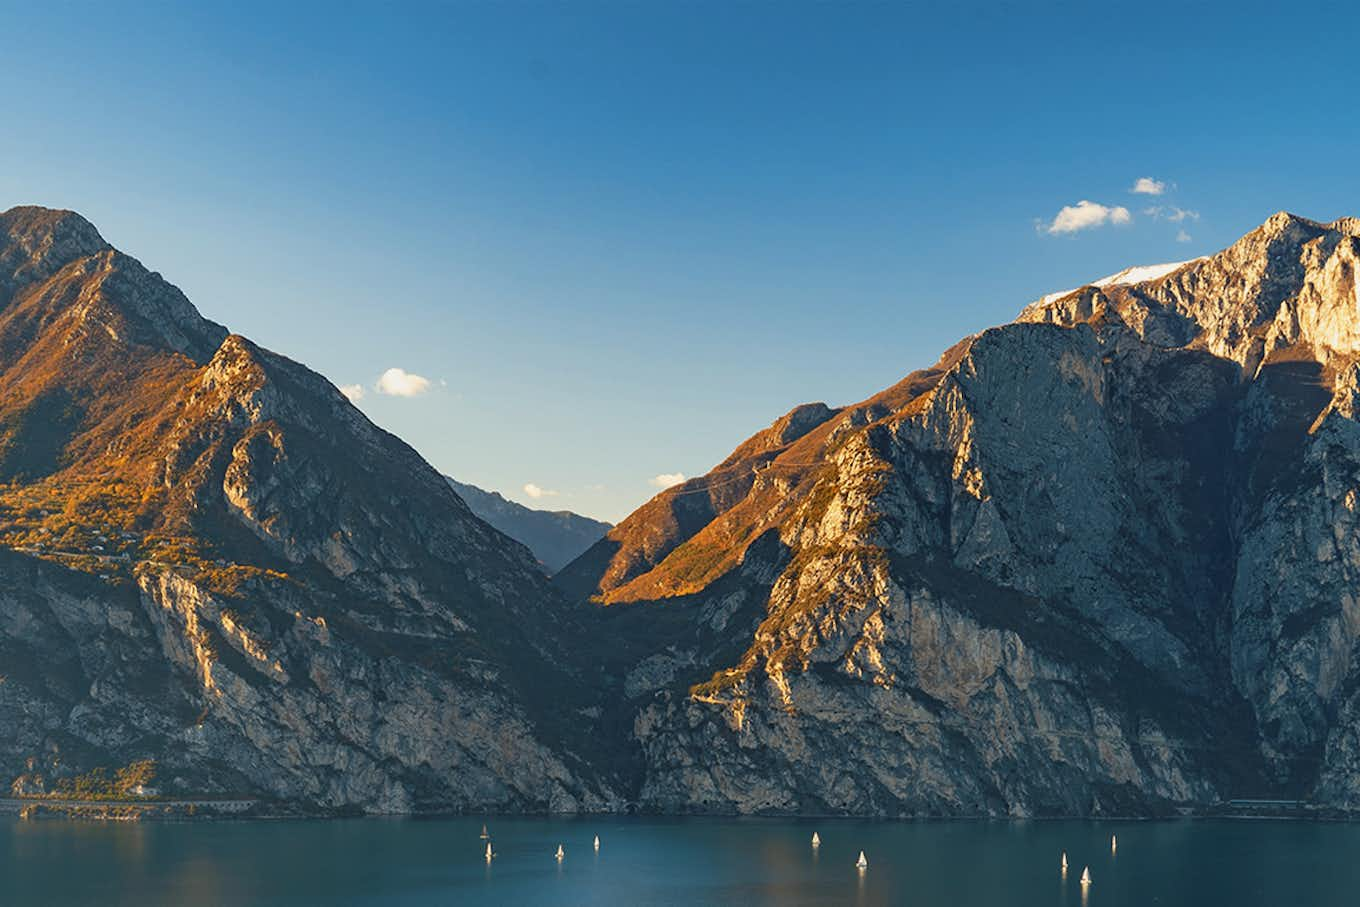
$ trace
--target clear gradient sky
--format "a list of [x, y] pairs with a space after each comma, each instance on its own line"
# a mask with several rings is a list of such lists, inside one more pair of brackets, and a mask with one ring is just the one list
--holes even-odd
[[[1010, 319], [1028, 300], [1126, 267], [1212, 253], [1281, 208], [1321, 220], [1360, 212], [1360, 126], [1354, 6], [1323, 4], [995, 4], [597, 3], [302, 4], [41, 4], [0, 2], [0, 209], [24, 202], [76, 209], [94, 221], [108, 240], [181, 286], [204, 314], [365, 393], [359, 404], [374, 421], [406, 438], [438, 469], [526, 503], [617, 520], [656, 491], [655, 476], [703, 473], [746, 437], [801, 401], [853, 402], [887, 386], [964, 335]], [[430, 380], [414, 397], [379, 393], [378, 376], [393, 367]], [[1163, 183], [1161, 196], [1130, 192], [1139, 177]]]

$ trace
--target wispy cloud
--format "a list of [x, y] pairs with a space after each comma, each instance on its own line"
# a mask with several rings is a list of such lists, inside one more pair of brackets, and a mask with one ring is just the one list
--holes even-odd
[[1129, 191], [1134, 194], [1140, 194], [1156, 196], [1161, 196], [1168, 190], [1168, 183], [1149, 177], [1142, 177], [1137, 179]]
[[364, 398], [366, 392], [362, 384], [345, 384], [339, 386], [340, 392], [352, 403], [356, 404]]
[[1122, 225], [1131, 222], [1131, 215], [1128, 209], [1122, 206], [1108, 206], [1087, 200], [1081, 200], [1077, 204], [1063, 207], [1053, 219], [1044, 228], [1047, 233], [1054, 235], [1066, 234], [1099, 227], [1108, 224]]
[[1197, 221], [1200, 217], [1199, 211], [1184, 209], [1174, 206], [1153, 206], [1144, 209], [1143, 213], [1148, 216], [1174, 223], [1181, 223], [1187, 221]]
[[560, 492], [543, 488], [534, 483], [526, 483], [523, 487], [523, 492], [529, 497], [535, 499], [557, 496]]
[[664, 489], [680, 484], [686, 481], [686, 476], [682, 473], [677, 472], [675, 473], [664, 473], [656, 475], [649, 481], [653, 486]]
[[1187, 243], [1192, 241], [1192, 237], [1183, 228], [1177, 232], [1176, 241], [1182, 243]]
[[413, 397], [425, 393], [430, 387], [430, 380], [422, 376], [408, 372], [401, 368], [395, 367], [386, 370], [377, 381], [376, 388], [379, 393], [392, 396]]

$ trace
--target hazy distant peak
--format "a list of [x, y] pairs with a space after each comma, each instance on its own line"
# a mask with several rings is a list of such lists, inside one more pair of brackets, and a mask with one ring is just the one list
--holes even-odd
[[550, 511], [533, 509], [509, 500], [496, 492], [486, 490], [446, 477], [448, 482], [476, 516], [511, 538], [525, 545], [548, 573], [556, 573], [601, 538], [612, 528], [611, 524], [586, 517], [567, 510]]

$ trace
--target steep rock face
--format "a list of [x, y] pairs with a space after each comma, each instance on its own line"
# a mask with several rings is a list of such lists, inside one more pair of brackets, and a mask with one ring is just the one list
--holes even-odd
[[[1348, 717], [1357, 713], [1354, 505], [1360, 486], [1355, 457], [1355, 221], [1321, 225], [1282, 213], [1225, 251], [1128, 284], [1111, 281], [1042, 300], [1012, 324], [964, 341], [928, 377], [840, 412], [804, 456], [797, 481], [780, 481], [754, 465], [735, 480], [731, 459], [693, 487], [733, 481], [745, 495], [666, 551], [630, 556], [624, 586], [616, 578], [630, 541], [675, 532], [650, 523], [665, 503], [652, 502], [614, 530], [613, 563], [589, 553], [562, 574], [606, 607], [601, 620], [639, 642], [621, 668], [619, 724], [631, 719], [644, 805], [659, 809], [902, 814], [1019, 814], [1152, 811], [1266, 792], [1352, 806], [1360, 747]], [[681, 587], [686, 549], [715, 534], [732, 543], [716, 569]]]
[[326, 809], [396, 812], [431, 809], [576, 810], [605, 809], [618, 802], [582, 720], [597, 707], [568, 658], [575, 621], [524, 548], [475, 518], [444, 480], [407, 445], [373, 425], [321, 376], [201, 318], [177, 290], [103, 242], [90, 225], [71, 213], [17, 208], [0, 216], [4, 295], [0, 297], [0, 489], [0, 535], [10, 552], [0, 559], [0, 646], [7, 668], [0, 690], [0, 710], [19, 730], [0, 743], [0, 770], [17, 775], [32, 762], [52, 778], [150, 756], [158, 761], [169, 793], [247, 792]]
[[[922, 403], [847, 438], [782, 535], [791, 557], [766, 601], [766, 613], [742, 658], [677, 704], [644, 706], [636, 728], [650, 764], [643, 799], [664, 807], [885, 814], [1036, 814], [1139, 809], [1210, 800], [1228, 772], [1201, 753], [1207, 731], [1214, 746], [1232, 747], [1246, 731], [1220, 715], [1205, 640], [1213, 637], [1212, 617], [1187, 606], [1207, 566], [1202, 527], [1166, 525], [1158, 497], [1144, 510], [1128, 485], [1158, 482], [1160, 472], [1205, 468], [1177, 441], [1230, 403], [1235, 373], [1205, 357], [1182, 354], [1189, 399], [1177, 399], [1156, 439], [1141, 438], [1111, 388], [1156, 368], [1136, 345], [1108, 363], [1093, 331], [1027, 327], [985, 333]], [[1177, 553], [1175, 560], [1142, 563], [1130, 553], [1139, 543]], [[674, 764], [698, 749], [718, 752], [683, 769]], [[1023, 380], [991, 381], [991, 374], [1023, 374]]]
[[[1236, 414], [1230, 457], [1234, 482], [1229, 502], [1234, 571], [1228, 590], [1228, 654], [1235, 686], [1251, 704], [1259, 725], [1259, 750], [1267, 765], [1265, 783], [1296, 793], [1315, 791], [1324, 802], [1352, 802], [1334, 760], [1347, 764], [1348, 751], [1327, 741], [1344, 739], [1359, 616], [1352, 591], [1355, 566], [1353, 505], [1360, 473], [1355, 468], [1354, 362], [1360, 353], [1360, 287], [1357, 272], [1360, 230], [1352, 217], [1324, 225], [1281, 212], [1219, 255], [1193, 262], [1159, 280], [1129, 288], [1082, 316], [1061, 299], [1042, 319], [1068, 324], [1112, 318], [1127, 324], [1151, 343], [1199, 348], [1240, 365], [1248, 382]], [[1175, 330], [1151, 327], [1175, 322]]]
[[1357, 366], [1346, 367], [1326, 408], [1313, 423], [1294, 460], [1244, 516], [1232, 594], [1231, 658], [1235, 681], [1255, 707], [1261, 724], [1264, 748], [1278, 779], [1306, 784], [1322, 766], [1322, 787], [1329, 790], [1328, 798], [1354, 804], [1354, 775], [1353, 724], [1348, 719], [1358, 678], [1356, 642], [1360, 635], [1360, 605], [1355, 591], [1360, 575], [1360, 519], [1356, 515], [1360, 481], [1360, 426], [1356, 422]]

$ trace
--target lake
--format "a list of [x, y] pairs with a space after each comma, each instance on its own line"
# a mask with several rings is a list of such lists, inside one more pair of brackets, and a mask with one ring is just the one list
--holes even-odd
[[[487, 867], [480, 818], [161, 822], [99, 824], [0, 817], [0, 900], [7, 904], [384, 905], [466, 904], [563, 905], [729, 904], [1128, 905], [1355, 904], [1360, 887], [1360, 824], [1265, 820], [1131, 821], [939, 821], [891, 822], [620, 818], [486, 820], [498, 857]], [[1088, 864], [1094, 881], [1084, 896], [1077, 879]], [[853, 864], [861, 848], [870, 864], [862, 874]], [[1063, 850], [1071, 863], [1065, 879], [1058, 868]], [[815, 830], [823, 842], [815, 852], [809, 842]], [[559, 842], [566, 852], [560, 865], [553, 856]], [[1111, 855], [1110, 835], [1118, 835], [1118, 852]], [[596, 833], [603, 844], [597, 854], [590, 845]]]

